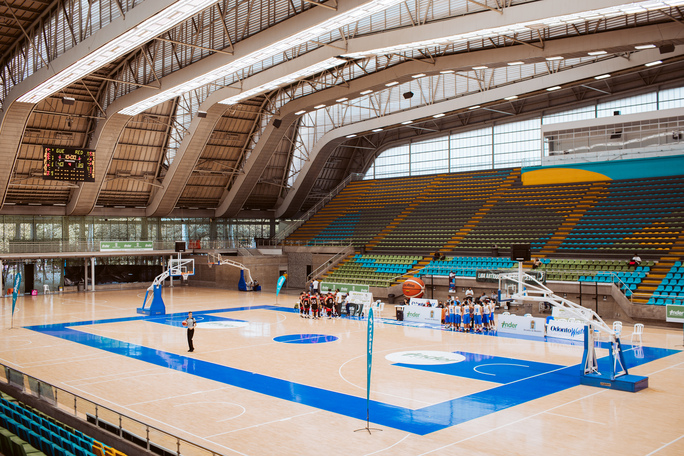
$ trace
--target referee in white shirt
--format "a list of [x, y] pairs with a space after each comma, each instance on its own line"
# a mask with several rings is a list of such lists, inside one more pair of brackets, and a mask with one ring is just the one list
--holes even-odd
[[183, 321], [186, 323], [187, 331], [187, 339], [189, 348], [188, 352], [194, 352], [193, 340], [194, 332], [196, 325], [196, 320], [192, 316], [192, 312], [188, 312], [188, 317]]

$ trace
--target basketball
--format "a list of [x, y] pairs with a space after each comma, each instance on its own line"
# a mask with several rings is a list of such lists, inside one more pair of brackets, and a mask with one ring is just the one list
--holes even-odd
[[187, 322], [185, 321], [183, 321], [182, 324], [182, 326], [187, 326]]
[[421, 279], [414, 277], [408, 279], [403, 283], [402, 287], [402, 291], [405, 296], [409, 298], [419, 298], [423, 295], [425, 288], [425, 284]]

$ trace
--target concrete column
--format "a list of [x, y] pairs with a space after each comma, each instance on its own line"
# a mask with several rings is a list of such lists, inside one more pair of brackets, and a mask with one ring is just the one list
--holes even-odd
[[92, 285], [91, 289], [94, 293], [95, 289], [95, 282], [96, 284], [95, 277], [95, 257], [92, 257], [91, 260], [91, 275]]
[[84, 258], [84, 263], [85, 267], [84, 268], [85, 272], [84, 279], [85, 279], [84, 286], [84, 290], [87, 291], [88, 287], [88, 257]]

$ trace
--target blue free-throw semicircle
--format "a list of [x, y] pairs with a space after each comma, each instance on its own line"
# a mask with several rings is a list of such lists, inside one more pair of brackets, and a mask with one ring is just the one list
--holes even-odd
[[337, 341], [338, 337], [330, 335], [316, 334], [290, 334], [292, 335], [287, 335], [275, 337], [273, 340], [277, 342], [296, 344], [323, 343]]

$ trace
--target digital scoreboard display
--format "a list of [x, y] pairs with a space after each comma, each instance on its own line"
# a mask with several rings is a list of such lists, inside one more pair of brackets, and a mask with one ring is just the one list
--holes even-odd
[[43, 146], [43, 178], [47, 180], [55, 180], [85, 182], [94, 182], [94, 159], [95, 151], [90, 149], [63, 147]]

